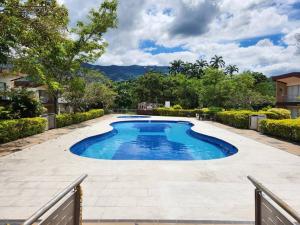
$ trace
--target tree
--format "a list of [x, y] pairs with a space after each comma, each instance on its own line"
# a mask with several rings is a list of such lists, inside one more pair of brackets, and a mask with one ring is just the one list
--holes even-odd
[[231, 94], [232, 92], [232, 84], [229, 78], [227, 78], [227, 77], [223, 71], [217, 69], [211, 68], [207, 68], [204, 75], [201, 80], [203, 89], [202, 89], [200, 97], [200, 103], [204, 105], [206, 107], [212, 106], [223, 107], [225, 102]]
[[164, 101], [164, 97], [163, 92], [164, 92], [163, 79], [163, 75], [159, 73], [155, 72], [149, 72], [142, 76], [137, 79], [136, 84], [134, 91], [136, 95], [136, 97], [139, 102], [143, 102], [160, 103]]
[[102, 108], [107, 109], [111, 107], [114, 103], [117, 94], [110, 88], [107, 86], [103, 84], [99, 83], [91, 83], [87, 85], [84, 97], [84, 101], [85, 103], [86, 109], [95, 108]]
[[266, 82], [268, 79], [265, 75], [259, 72], [255, 72], [247, 71], [245, 72], [248, 73], [254, 78], [254, 83], [257, 84], [264, 82]]
[[173, 75], [183, 72], [184, 68], [184, 62], [181, 60], [174, 60], [174, 61], [169, 64], [171, 64], [169, 68], [169, 72], [172, 76]]
[[235, 65], [228, 65], [225, 70], [225, 73], [231, 76], [236, 72], [238, 73], [239, 71], [238, 67]]
[[0, 3], [0, 31], [1, 29], [0, 38], [0, 64], [12, 63], [13, 58], [20, 54], [25, 54], [31, 51], [33, 55], [38, 49], [46, 49], [46, 46], [55, 43], [61, 35], [61, 30], [64, 29], [68, 22], [68, 13], [65, 7], [57, 4], [56, 0], [47, 0], [49, 1], [39, 0], [32, 1], [28, 0], [26, 1], [16, 0], [2, 0]]
[[138, 102], [137, 101], [135, 98], [133, 91], [135, 86], [135, 81], [119, 81], [121, 82], [116, 82], [115, 85], [114, 90], [117, 94], [115, 101], [115, 106], [119, 109], [128, 109], [135, 108]]
[[189, 78], [193, 78], [197, 77], [196, 78], [200, 77], [199, 75], [199, 71], [197, 65], [193, 63], [186, 62], [185, 64], [184, 62], [182, 73], [188, 77]]
[[[117, 21], [117, 0], [104, 0], [97, 10], [93, 9], [88, 13], [88, 20], [83, 21], [78, 21], [76, 26], [73, 28], [68, 28], [66, 23], [64, 23], [55, 30], [54, 40], [48, 40], [48, 37], [45, 37], [44, 44], [40, 46], [35, 46], [31, 48], [24, 48], [17, 52], [18, 56], [16, 63], [22, 70], [28, 74], [32, 74], [43, 83], [47, 84], [50, 93], [53, 97], [55, 102], [55, 111], [58, 112], [58, 99], [62, 92], [65, 86], [69, 84], [69, 81], [80, 74], [81, 65], [88, 62], [92, 62], [99, 58], [103, 54], [107, 44], [103, 39], [103, 34], [110, 28], [115, 28]], [[67, 21], [68, 19], [66, 15], [63, 14], [62, 21]], [[46, 24], [50, 23], [51, 19], [47, 17]], [[58, 5], [55, 0], [51, 0], [52, 4]], [[45, 1], [39, 0], [40, 5]]]
[[81, 111], [86, 102], [84, 98], [86, 87], [86, 82], [83, 78], [79, 77], [73, 77], [69, 82], [69, 84], [65, 89], [62, 96], [72, 107], [74, 112], [76, 112]]
[[202, 59], [198, 60], [197, 59], [195, 65], [198, 71], [198, 78], [201, 78], [202, 77], [204, 73], [204, 69], [208, 67], [209, 66], [207, 61]]
[[225, 61], [224, 61], [222, 56], [219, 56], [215, 55], [215, 56], [211, 58], [210, 65], [212, 67], [216, 69], [222, 68], [225, 67]]

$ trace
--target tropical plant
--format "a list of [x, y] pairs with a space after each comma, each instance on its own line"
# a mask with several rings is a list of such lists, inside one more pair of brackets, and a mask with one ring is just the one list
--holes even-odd
[[224, 61], [222, 56], [217, 56], [216, 54], [215, 56], [211, 58], [210, 62], [210, 66], [216, 69], [217, 69], [225, 67], [225, 61]]
[[183, 72], [184, 68], [184, 62], [181, 60], [174, 60], [174, 61], [170, 63], [169, 72], [169, 73], [173, 75]]
[[229, 75], [233, 75], [236, 71], [238, 74], [239, 70], [238, 67], [235, 65], [228, 65], [225, 69], [225, 73]]
[[40, 116], [43, 113], [44, 109], [42, 105], [39, 101], [34, 94], [34, 92], [26, 90], [27, 89], [13, 89], [9, 91], [7, 91], [5, 95], [9, 97], [9, 103], [7, 109], [10, 113], [10, 117], [15, 118], [27, 118]]

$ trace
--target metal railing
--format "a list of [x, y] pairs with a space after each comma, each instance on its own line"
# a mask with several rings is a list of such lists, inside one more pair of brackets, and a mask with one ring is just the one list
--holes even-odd
[[41, 217], [55, 206], [61, 200], [65, 197], [67, 198], [58, 206], [55, 209], [51, 214], [41, 220], [38, 224], [42, 225], [47, 224], [70, 224], [79, 225], [81, 222], [81, 192], [80, 185], [87, 176], [87, 174], [83, 174], [61, 192], [57, 194], [54, 198], [47, 203], [37, 211], [22, 224], [25, 225], [31, 225], [36, 222], [40, 220], [40, 216]]
[[266, 198], [265, 198], [263, 194], [267, 196], [280, 207], [280, 209], [291, 217], [296, 220], [296, 222], [300, 223], [300, 215], [287, 204], [259, 182], [249, 175], [248, 178], [256, 188], [255, 191], [255, 225], [284, 224], [293, 225], [293, 222], [289, 219], [282, 213]]

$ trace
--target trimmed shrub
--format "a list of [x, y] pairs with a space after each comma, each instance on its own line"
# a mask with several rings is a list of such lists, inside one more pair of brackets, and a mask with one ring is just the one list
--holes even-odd
[[203, 108], [199, 110], [200, 111], [196, 113], [199, 113], [200, 117], [204, 118], [208, 118], [207, 117], [211, 119], [214, 119], [215, 121], [217, 113], [220, 112], [224, 111], [224, 109], [220, 107], [211, 107], [207, 108]]
[[266, 110], [267, 114], [266, 114], [268, 119], [290, 119], [291, 117], [291, 112], [289, 110], [281, 108], [273, 108]]
[[167, 108], [161, 107], [163, 108], [159, 108], [153, 109], [153, 115], [164, 116], [169, 116], [186, 117], [194, 117], [196, 113], [196, 110], [192, 109], [179, 109]]
[[300, 142], [300, 119], [289, 119], [279, 120], [269, 119], [265, 119], [260, 122], [260, 126], [261, 130], [262, 133], [274, 136], [293, 141]]
[[25, 137], [44, 132], [46, 127], [47, 120], [46, 119], [37, 117], [38, 118], [26, 118], [10, 120], [4, 120], [0, 121], [0, 143], [3, 143], [19, 139]]
[[176, 106], [175, 104], [172, 108], [175, 110], [181, 110], [182, 108], [178, 103]]
[[216, 117], [217, 121], [237, 128], [246, 129], [249, 127], [249, 117], [252, 113], [253, 115], [253, 111], [247, 110], [243, 110], [237, 111], [231, 110], [233, 111], [228, 111], [218, 112]]
[[102, 109], [94, 109], [87, 112], [73, 113], [64, 113], [56, 116], [56, 124], [57, 128], [58, 128], [70, 125], [75, 124], [88, 120], [103, 116], [104, 114], [104, 110]]

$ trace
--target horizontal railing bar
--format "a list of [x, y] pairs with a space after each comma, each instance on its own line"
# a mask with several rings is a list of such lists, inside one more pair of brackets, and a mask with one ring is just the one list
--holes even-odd
[[88, 176], [87, 174], [83, 174], [68, 186], [62, 191], [59, 193], [52, 199], [37, 211], [22, 224], [25, 225], [30, 225], [34, 223], [52, 207], [58, 202], [72, 190], [77, 186]]
[[276, 203], [281, 207], [292, 217], [298, 222], [300, 223], [300, 215], [294, 210], [286, 203], [278, 197], [267, 188], [259, 182], [254, 178], [250, 176], [247, 176], [247, 178], [251, 181], [253, 185], [264, 193], [269, 197]]

